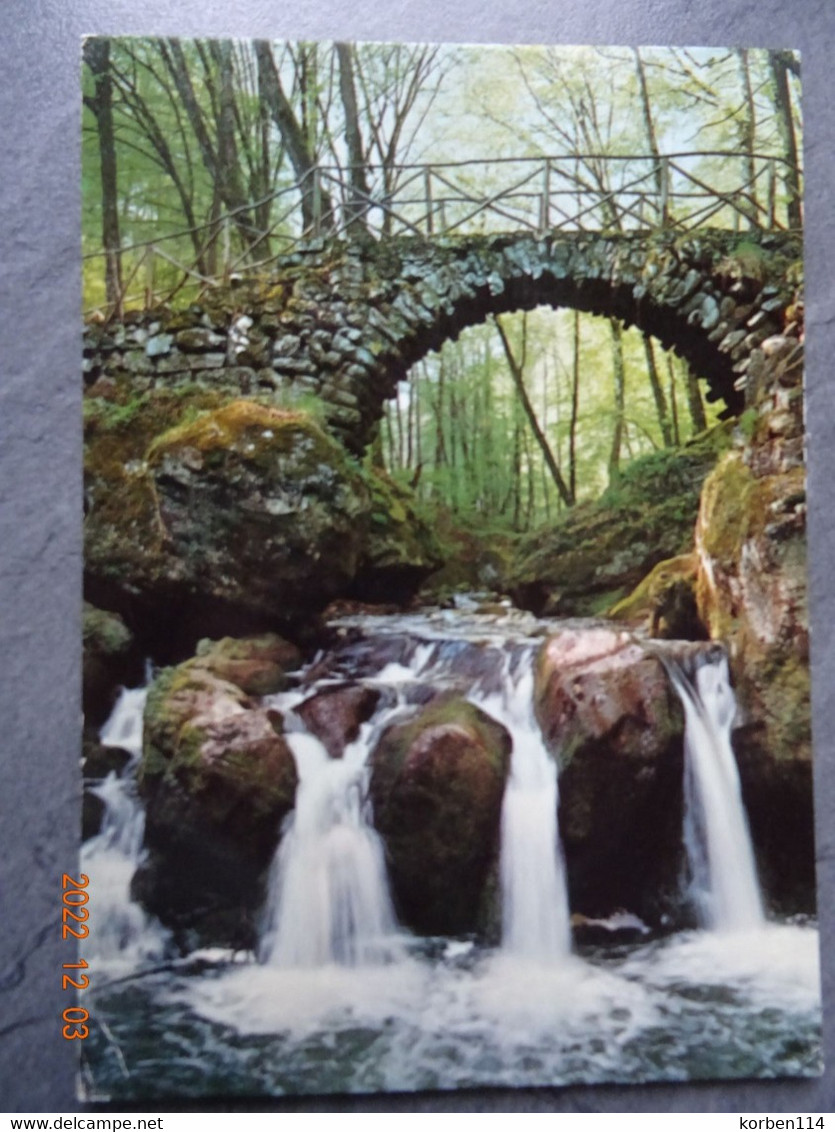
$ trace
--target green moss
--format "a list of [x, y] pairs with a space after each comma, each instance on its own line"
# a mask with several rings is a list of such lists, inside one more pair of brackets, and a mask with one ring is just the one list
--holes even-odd
[[742, 544], [747, 536], [752, 516], [752, 498], [756, 489], [756, 483], [750, 470], [738, 451], [727, 454], [705, 481], [702, 502], [702, 521], [700, 536], [704, 552], [724, 566], [732, 566], [737, 562]]
[[687, 554], [664, 560], [657, 564], [642, 580], [628, 596], [619, 601], [608, 610], [607, 616], [615, 620], [634, 621], [648, 617], [664, 591], [674, 582], [683, 580], [691, 582], [695, 580], [697, 561], [695, 555]]
[[769, 269], [769, 260], [765, 251], [757, 244], [749, 240], [741, 240], [719, 264], [719, 273], [736, 278], [748, 278], [760, 283], [765, 282]]

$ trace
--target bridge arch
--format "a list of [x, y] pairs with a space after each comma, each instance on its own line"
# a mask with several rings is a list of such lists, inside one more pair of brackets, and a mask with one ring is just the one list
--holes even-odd
[[174, 383], [185, 377], [236, 385], [244, 392], [300, 390], [316, 394], [326, 403], [328, 422], [352, 451], [362, 452], [397, 385], [420, 358], [491, 315], [549, 305], [615, 317], [650, 334], [687, 359], [697, 374], [707, 380], [709, 400], [722, 400], [730, 414], [743, 408], [746, 384], [755, 381], [762, 362], [761, 344], [772, 335], [786, 332], [798, 282], [794, 277], [802, 253], [799, 238], [788, 233], [739, 233], [711, 230], [680, 236], [664, 233], [469, 236], [436, 238], [397, 237], [382, 243], [318, 243], [281, 261], [269, 281], [216, 290], [171, 320], [155, 312], [134, 318], [132, 327], [88, 328], [85, 350], [89, 379], [126, 368], [152, 385]]

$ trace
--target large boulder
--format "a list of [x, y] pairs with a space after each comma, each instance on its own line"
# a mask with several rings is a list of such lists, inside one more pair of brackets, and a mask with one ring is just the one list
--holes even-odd
[[[243, 666], [246, 641], [232, 650], [228, 641], [179, 666], [160, 671], [149, 693], [145, 716], [145, 737], [139, 784], [147, 806], [145, 840], [149, 855], [134, 881], [135, 892], [150, 911], [187, 940], [243, 947], [254, 946], [255, 917], [263, 897], [263, 878], [277, 843], [282, 821], [294, 803], [297, 776], [293, 756], [281, 732], [281, 715], [253, 700], [232, 678], [228, 653], [235, 651], [240, 681], [250, 684], [256, 662], [274, 666], [265, 656], [265, 640], [252, 641], [252, 666]], [[273, 684], [282, 682], [273, 674]]]
[[565, 851], [571, 909], [587, 916], [605, 916], [623, 907], [655, 925], [678, 907], [682, 850], [683, 711], [661, 660], [624, 631], [603, 627], [561, 631], [544, 642], [537, 660], [534, 707], [546, 742], [560, 763], [560, 829]]
[[88, 592], [105, 596], [114, 608], [129, 607], [136, 602], [182, 616], [199, 608], [201, 622], [220, 624], [225, 611], [229, 625], [262, 626], [298, 622], [350, 588], [366, 543], [371, 507], [370, 491], [360, 468], [307, 412], [279, 409], [252, 399], [229, 401], [202, 388], [192, 393], [153, 389], [126, 406], [89, 396], [87, 417], [85, 557]]
[[357, 739], [362, 724], [371, 718], [380, 699], [381, 691], [359, 684], [343, 684], [326, 688], [313, 694], [295, 709], [309, 731], [320, 740], [332, 758], [341, 758], [347, 745]]
[[381, 737], [371, 759], [371, 794], [375, 824], [385, 844], [394, 897], [401, 921], [422, 934], [459, 934], [475, 931], [486, 923], [491, 869], [497, 860], [502, 799], [510, 758], [511, 740], [505, 729], [473, 705], [460, 698], [438, 697], [406, 722], [392, 724]]

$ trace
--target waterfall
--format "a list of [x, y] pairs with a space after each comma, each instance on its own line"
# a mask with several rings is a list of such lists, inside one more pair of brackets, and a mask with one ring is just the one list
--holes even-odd
[[364, 803], [365, 765], [377, 729], [365, 723], [357, 739], [346, 747], [342, 759], [332, 759], [319, 740], [304, 730], [286, 734], [296, 761], [299, 779], [294, 809], [272, 865], [261, 952], [264, 962], [280, 967], [317, 967], [333, 963], [345, 966], [361, 966], [385, 961], [392, 956], [396, 926], [388, 890], [382, 844], [368, 820]]
[[685, 710], [684, 841], [691, 878], [690, 888], [700, 925], [713, 930], [732, 931], [755, 929], [765, 922], [754, 856], [731, 740], [731, 730], [737, 706], [730, 686], [726, 656], [702, 664], [689, 680], [680, 669], [670, 668], [671, 678]]
[[136, 795], [135, 774], [142, 750], [143, 716], [148, 688], [123, 689], [110, 716], [100, 731], [100, 741], [103, 746], [120, 748], [130, 754], [130, 760], [120, 774], [112, 771], [101, 784], [88, 788], [100, 798], [104, 806], [100, 832], [81, 847], [81, 866], [90, 878], [90, 934], [86, 949], [92, 957], [101, 960], [117, 960], [133, 963], [157, 958], [164, 950], [166, 939], [164, 931], [130, 897], [130, 887], [132, 878], [141, 860], [144, 829], [144, 811]]
[[502, 949], [524, 959], [546, 962], [565, 956], [570, 952], [570, 925], [564, 861], [558, 826], [558, 766], [546, 749], [533, 710], [534, 667], [532, 654], [527, 649], [520, 657], [513, 672], [509, 657], [501, 690], [485, 697], [471, 696], [472, 701], [505, 726], [512, 738], [511, 766], [502, 805], [500, 868], [502, 904]]

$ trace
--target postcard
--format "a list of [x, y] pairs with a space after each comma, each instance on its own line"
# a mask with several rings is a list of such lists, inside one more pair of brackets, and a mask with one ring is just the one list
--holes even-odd
[[85, 508], [83, 845], [78, 875], [64, 874], [63, 936], [78, 943], [77, 962], [65, 965], [64, 1037], [78, 1044], [82, 1098], [127, 1103], [150, 1100], [818, 1076], [822, 1071], [810, 726], [803, 386], [803, 182], [799, 55], [790, 49], [434, 45], [94, 37], [83, 42], [83, 181]]

